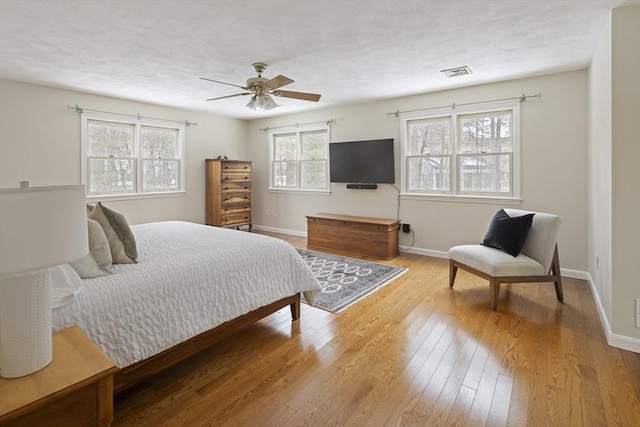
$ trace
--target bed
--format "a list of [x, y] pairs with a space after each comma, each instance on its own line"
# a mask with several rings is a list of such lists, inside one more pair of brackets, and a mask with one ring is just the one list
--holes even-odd
[[300, 292], [311, 305], [320, 289], [317, 281], [295, 249], [284, 241], [267, 236], [179, 221], [168, 221], [130, 226], [136, 241], [138, 255], [137, 264], [114, 264], [111, 268], [114, 274], [82, 280], [82, 288], [69, 304], [53, 310], [52, 316], [54, 331], [76, 325], [85, 332], [100, 349], [115, 362], [121, 370], [114, 380], [114, 392], [119, 392], [218, 341], [239, 329], [289, 305], [293, 320], [300, 316]]

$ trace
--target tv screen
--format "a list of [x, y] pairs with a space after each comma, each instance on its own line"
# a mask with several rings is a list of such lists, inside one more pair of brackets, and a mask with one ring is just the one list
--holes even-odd
[[334, 143], [329, 143], [330, 165], [330, 182], [377, 184], [382, 183], [395, 183], [394, 162], [394, 139], [381, 139], [379, 140], [369, 140]]

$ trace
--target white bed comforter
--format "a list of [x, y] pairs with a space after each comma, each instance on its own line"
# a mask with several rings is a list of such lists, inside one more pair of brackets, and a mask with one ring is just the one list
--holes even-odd
[[55, 331], [76, 324], [121, 368], [128, 366], [159, 353], [198, 334], [274, 301], [303, 291], [307, 300], [312, 304], [320, 288], [317, 281], [295, 249], [286, 242], [266, 236], [190, 223], [171, 221], [131, 226], [138, 248], [138, 264], [114, 264], [114, 274], [97, 278], [83, 280], [82, 289], [73, 302], [53, 311], [53, 323]]

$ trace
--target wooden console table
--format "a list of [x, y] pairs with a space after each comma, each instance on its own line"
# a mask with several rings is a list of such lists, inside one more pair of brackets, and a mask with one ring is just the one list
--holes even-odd
[[347, 255], [365, 257], [370, 257], [387, 260], [399, 255], [399, 241], [398, 236], [399, 220], [393, 219], [363, 217], [322, 213], [307, 216], [307, 248], [314, 250], [327, 251]]

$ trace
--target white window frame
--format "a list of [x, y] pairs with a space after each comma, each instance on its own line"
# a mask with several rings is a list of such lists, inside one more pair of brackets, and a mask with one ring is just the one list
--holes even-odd
[[[185, 134], [186, 124], [156, 119], [131, 117], [117, 114], [87, 111], [81, 114], [81, 182], [85, 185], [87, 200], [120, 200], [180, 196], [184, 195], [186, 186], [185, 178], [186, 174], [185, 168], [186, 160]], [[118, 193], [102, 193], [90, 194], [90, 186], [88, 173], [90, 157], [88, 155], [88, 121], [100, 121], [126, 124], [135, 126], [135, 149], [134, 158], [136, 172], [134, 178], [135, 183], [133, 191]], [[178, 165], [179, 171], [178, 175], [179, 183], [177, 190], [143, 191], [143, 157], [141, 140], [142, 130], [144, 126], [172, 129], [178, 131]]]
[[[324, 194], [330, 194], [329, 156], [330, 130], [330, 124], [322, 123], [317, 124], [297, 125], [269, 129], [268, 133], [269, 141], [269, 192], [280, 193]], [[324, 189], [308, 189], [300, 188], [300, 180], [301, 169], [300, 164], [306, 160], [300, 160], [301, 146], [301, 139], [300, 134], [307, 132], [321, 131], [325, 130], [327, 134], [327, 143], [325, 149], [326, 160], [325, 169], [325, 182], [326, 184]], [[275, 136], [283, 134], [296, 134], [297, 147], [296, 170], [297, 174], [296, 183], [296, 187], [275, 187], [273, 184], [274, 157], [275, 151]]]
[[[401, 197], [404, 199], [486, 203], [519, 204], [521, 200], [521, 176], [520, 139], [520, 102], [515, 100], [482, 103], [452, 108], [448, 107], [438, 109], [400, 113], [401, 139]], [[512, 134], [512, 175], [511, 179], [512, 191], [511, 196], [485, 195], [477, 193], [463, 193], [460, 189], [458, 166], [460, 153], [458, 151], [458, 139], [459, 129], [458, 116], [496, 112], [510, 110], [512, 114], [511, 130]], [[408, 153], [408, 145], [409, 141], [408, 126], [410, 121], [433, 118], [446, 117], [451, 119], [451, 136], [450, 175], [449, 179], [450, 191], [446, 192], [438, 191], [408, 191], [408, 177], [407, 158], [412, 157]]]

